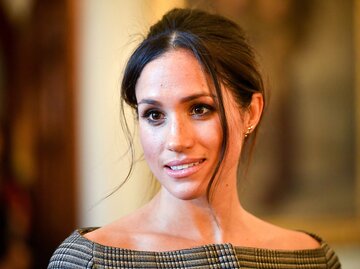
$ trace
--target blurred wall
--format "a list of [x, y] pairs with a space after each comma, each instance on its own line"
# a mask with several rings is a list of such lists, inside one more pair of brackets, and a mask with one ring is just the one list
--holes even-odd
[[[153, 188], [153, 183], [149, 180], [151, 175], [144, 162], [140, 161], [136, 165], [134, 175], [118, 192], [103, 200], [110, 192], [120, 184], [126, 176], [128, 171], [129, 160], [123, 156], [127, 149], [127, 144], [122, 132], [120, 124], [120, 86], [123, 67], [131, 52], [141, 39], [141, 34], [145, 34], [148, 26], [156, 20], [170, 8], [183, 6], [183, 1], [150, 0], [136, 0], [130, 1], [108, 0], [105, 5], [102, 1], [92, 0], [82, 0], [79, 5], [78, 38], [77, 50], [78, 54], [78, 87], [79, 91], [78, 100], [78, 121], [79, 161], [79, 217], [78, 222], [79, 226], [96, 226], [103, 225], [133, 210], [143, 204], [151, 193]], [[129, 122], [133, 124], [131, 112], [129, 113]], [[138, 145], [135, 151], [140, 152]]]

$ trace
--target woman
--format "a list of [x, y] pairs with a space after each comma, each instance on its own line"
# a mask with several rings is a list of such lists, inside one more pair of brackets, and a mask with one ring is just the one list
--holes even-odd
[[240, 159], [247, 159], [251, 148], [264, 106], [264, 91], [261, 76], [257, 68], [253, 51], [247, 42], [241, 29], [228, 19], [196, 10], [174, 9], [166, 14], [160, 21], [151, 27], [148, 35], [131, 56], [127, 65], [122, 84], [122, 99], [135, 110], [138, 116], [138, 126], [145, 158], [155, 176], [161, 184], [161, 190], [147, 205], [128, 216], [101, 228], [77, 230], [56, 250], [49, 264], [49, 268], [253, 268], [341, 268], [338, 259], [332, 249], [318, 237], [306, 233], [279, 228], [263, 221], [246, 212], [239, 202], [237, 191], [237, 172]]

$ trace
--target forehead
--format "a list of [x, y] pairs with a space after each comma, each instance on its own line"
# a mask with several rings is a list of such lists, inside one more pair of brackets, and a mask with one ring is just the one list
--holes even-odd
[[158, 95], [170, 91], [173, 93], [194, 93], [200, 91], [204, 91], [209, 93], [209, 90], [207, 76], [203, 70], [201, 65], [191, 52], [183, 49], [176, 49], [165, 53], [158, 58], [148, 63], [144, 68], [136, 84], [136, 94], [137, 98], [145, 94], [147, 95]]

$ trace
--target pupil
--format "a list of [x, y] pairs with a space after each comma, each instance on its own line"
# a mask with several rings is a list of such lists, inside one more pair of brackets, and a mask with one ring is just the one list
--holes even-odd
[[159, 119], [159, 113], [155, 112], [152, 113], [152, 118], [156, 120], [157, 119]]
[[195, 109], [195, 113], [200, 114], [204, 113], [203, 112], [203, 108], [201, 107], [199, 107]]

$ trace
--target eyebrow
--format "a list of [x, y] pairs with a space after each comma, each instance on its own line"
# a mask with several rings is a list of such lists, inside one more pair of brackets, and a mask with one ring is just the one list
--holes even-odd
[[[210, 97], [214, 99], [217, 97], [211, 94], [203, 93], [198, 93], [200, 94], [196, 94], [188, 96], [187, 96], [181, 99], [180, 102], [183, 103], [189, 102], [202, 97]], [[158, 101], [153, 99], [143, 99], [137, 103], [139, 104], [137, 105], [144, 104], [148, 104], [157, 106], [161, 106], [161, 102]]]

